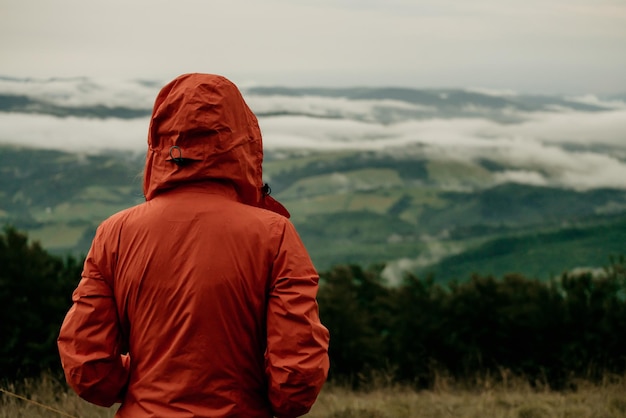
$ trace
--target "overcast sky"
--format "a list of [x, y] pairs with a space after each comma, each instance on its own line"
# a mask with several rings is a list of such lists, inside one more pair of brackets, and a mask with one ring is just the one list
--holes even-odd
[[39, 78], [78, 76], [102, 78], [167, 80], [185, 72], [206, 72], [223, 74], [239, 84], [343, 86], [474, 87], [536, 93], [607, 94], [626, 92], [626, 0], [614, 0], [262, 0], [0, 0], [0, 75]]

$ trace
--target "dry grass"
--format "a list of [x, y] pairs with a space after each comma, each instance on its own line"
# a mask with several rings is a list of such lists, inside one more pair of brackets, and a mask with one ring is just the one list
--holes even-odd
[[[488, 379], [476, 382], [472, 385], [454, 385], [441, 378], [434, 390], [414, 391], [404, 387], [388, 386], [357, 392], [339, 386], [327, 385], [307, 417], [312, 418], [392, 418], [415, 417], [538, 418], [551, 417], [574, 418], [597, 418], [626, 417], [626, 377], [609, 379], [597, 386], [586, 382], [578, 382], [578, 390], [568, 392], [558, 392], [532, 389], [523, 381], [508, 381], [492, 384]], [[82, 418], [114, 416], [115, 408], [108, 409], [90, 405], [66, 390], [65, 386], [47, 377], [34, 381], [23, 382], [18, 389], [15, 385], [2, 388], [14, 392], [28, 393], [28, 398], [53, 408], [65, 414], [61, 414], [23, 400], [12, 397], [4, 393], [0, 394], [0, 418], [26, 417], [31, 418], [72, 416]]]
[[522, 389], [506, 390], [500, 388], [478, 391], [462, 390], [417, 392], [399, 388], [380, 389], [363, 393], [357, 393], [338, 388], [331, 388], [325, 391], [313, 408], [308, 417], [314, 418], [387, 418], [420, 417], [438, 418], [451, 417], [492, 418], [547, 418], [552, 417], [575, 418], [593, 418], [626, 417], [626, 399], [624, 395], [626, 386], [622, 385], [607, 387], [589, 386], [574, 393], [540, 392]]
[[[61, 418], [65, 417], [92, 418], [114, 417], [115, 409], [101, 408], [90, 404], [79, 398], [64, 384], [47, 376], [37, 380], [27, 380], [14, 385], [1, 386], [4, 390], [27, 398], [37, 403], [30, 402], [9, 395], [5, 392], [0, 393], [0, 418]], [[44, 405], [55, 410], [47, 409], [40, 405]]]

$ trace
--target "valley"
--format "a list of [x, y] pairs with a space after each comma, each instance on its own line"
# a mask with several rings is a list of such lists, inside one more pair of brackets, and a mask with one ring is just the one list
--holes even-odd
[[[581, 267], [596, 268], [607, 264], [609, 257], [623, 254], [626, 237], [626, 190], [604, 188], [581, 191], [513, 183], [499, 184], [495, 179], [500, 166], [450, 161], [431, 161], [412, 154], [401, 156], [391, 153], [343, 151], [335, 153], [288, 152], [267, 153], [264, 169], [274, 197], [286, 206], [317, 268], [323, 271], [339, 264], [355, 264], [365, 267], [385, 265], [385, 276], [391, 284], [401, 283], [403, 271], [410, 271], [421, 276], [432, 275], [439, 281], [465, 280], [474, 273], [499, 276], [512, 272], [547, 280], [566, 271]], [[105, 218], [122, 209], [142, 202], [141, 179], [143, 156], [124, 153], [74, 154], [61, 151], [3, 146], [0, 155], [0, 222], [16, 226], [53, 253], [85, 255], [97, 226]]]

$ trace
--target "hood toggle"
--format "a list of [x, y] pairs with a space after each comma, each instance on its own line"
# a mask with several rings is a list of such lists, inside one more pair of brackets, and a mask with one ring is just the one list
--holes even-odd
[[[173, 162], [179, 166], [183, 166], [194, 160], [190, 159], [183, 158], [182, 149], [178, 146], [172, 146], [169, 150], [169, 154], [170, 158], [171, 159], [167, 160]], [[177, 156], [174, 155], [177, 154]]]

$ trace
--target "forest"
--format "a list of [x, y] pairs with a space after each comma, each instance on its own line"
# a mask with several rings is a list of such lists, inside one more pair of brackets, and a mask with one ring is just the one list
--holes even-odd
[[[606, 267], [600, 271], [566, 273], [550, 281], [533, 279], [515, 273], [500, 277], [473, 275], [462, 281], [440, 281], [407, 273], [401, 283], [391, 286], [380, 276], [384, 265], [374, 265], [366, 269], [356, 265], [339, 265], [321, 272], [318, 298], [321, 320], [330, 330], [331, 381], [358, 388], [382, 378], [391, 383], [399, 383], [419, 389], [432, 387], [436, 377], [443, 374], [461, 380], [488, 375], [497, 378], [512, 375], [524, 378], [530, 384], [557, 389], [571, 389], [577, 379], [599, 381], [608, 374], [623, 375], [626, 371], [626, 340], [622, 337], [626, 324], [626, 262], [622, 255], [607, 256]], [[50, 254], [40, 244], [12, 226], [5, 226], [0, 235], [0, 336], [0, 381], [11, 382], [43, 374], [61, 375], [55, 340], [62, 320], [71, 303], [71, 294], [80, 277], [83, 262], [79, 257]]]

